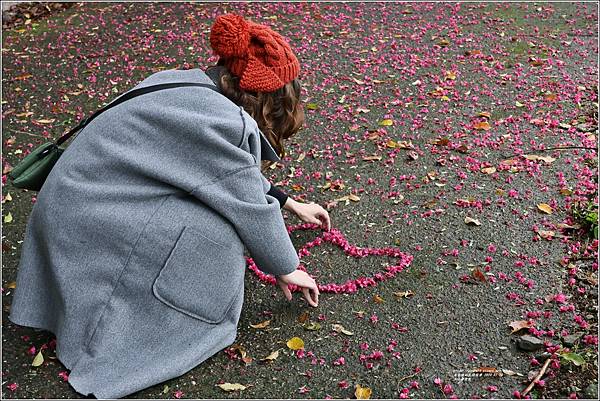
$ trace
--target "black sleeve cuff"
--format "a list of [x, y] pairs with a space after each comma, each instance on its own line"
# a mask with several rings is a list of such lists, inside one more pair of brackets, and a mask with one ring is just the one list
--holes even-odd
[[275, 185], [271, 184], [271, 186], [268, 192], [266, 193], [274, 197], [278, 200], [280, 204], [280, 208], [282, 208], [286, 202], [288, 198], [288, 195], [277, 187]]

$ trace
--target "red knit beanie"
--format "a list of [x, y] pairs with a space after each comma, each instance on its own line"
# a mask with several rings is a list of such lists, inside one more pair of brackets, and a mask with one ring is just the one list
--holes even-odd
[[217, 55], [224, 60], [226, 66], [232, 74], [240, 78], [239, 85], [241, 89], [260, 92], [271, 92], [280, 88], [297, 77], [300, 69], [299, 63], [291, 48], [281, 35], [275, 32], [266, 26], [248, 21], [238, 15], [226, 14], [217, 17], [211, 29], [210, 38], [210, 44]]

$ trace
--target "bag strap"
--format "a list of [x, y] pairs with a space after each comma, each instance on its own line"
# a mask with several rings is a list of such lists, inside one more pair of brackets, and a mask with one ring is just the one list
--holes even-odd
[[[101, 113], [119, 104], [137, 96], [160, 90], [178, 87], [193, 86], [204, 87], [209, 88], [219, 93], [219, 91], [215, 85], [186, 82], [182, 82], [180, 83], [170, 83], [158, 84], [135, 89], [127, 92], [107, 105], [96, 111], [90, 116], [82, 121], [74, 128], [62, 136], [56, 141], [55, 146], [58, 146], [67, 140], [76, 132], [82, 129]], [[49, 151], [50, 147], [46, 150]]]

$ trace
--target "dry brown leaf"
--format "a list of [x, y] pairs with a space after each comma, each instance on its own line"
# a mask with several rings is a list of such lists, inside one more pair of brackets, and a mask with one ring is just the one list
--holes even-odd
[[379, 295], [378, 294], [374, 296], [373, 299], [374, 302], [379, 304], [384, 303], [384, 299]]
[[337, 332], [340, 332], [344, 334], [349, 336], [353, 335], [353, 332], [351, 332], [346, 329], [340, 324], [332, 324], [332, 329]]
[[485, 174], [492, 174], [496, 172], [497, 171], [495, 167], [486, 167], [481, 169], [481, 172]]
[[520, 320], [509, 323], [509, 325], [512, 329], [511, 334], [513, 334], [523, 329], [531, 327], [531, 323], [529, 321], [525, 320]]
[[475, 124], [474, 124], [473, 128], [477, 130], [490, 130], [491, 128], [490, 124], [486, 121], [482, 121], [484, 122], [479, 122]]
[[473, 277], [478, 280], [483, 282], [487, 282], [487, 279], [484, 273], [477, 267], [473, 270], [472, 275]]
[[418, 153], [415, 151], [409, 151], [407, 154], [408, 158], [412, 160], [417, 160], [419, 157]]
[[491, 114], [488, 112], [481, 112], [476, 116], [480, 117], [491, 118]]
[[309, 312], [305, 311], [299, 315], [297, 319], [298, 323], [304, 324], [303, 323], [307, 322], [310, 316]]
[[537, 206], [539, 210], [547, 214], [552, 214], [553, 210], [551, 206], [545, 203], [541, 203], [537, 205]]
[[539, 236], [547, 240], [549, 240], [553, 239], [556, 233], [554, 231], [540, 230], [538, 232]]
[[481, 224], [481, 222], [477, 219], [472, 218], [468, 216], [466, 216], [464, 222], [468, 225], [473, 225], [480, 226]]
[[21, 75], [14, 78], [14, 80], [20, 81], [18, 80], [24, 80], [29, 78], [33, 76], [32, 74], [23, 74], [25, 75]]
[[363, 160], [366, 161], [381, 160], [381, 155], [370, 155], [372, 156], [367, 156], [363, 157]]
[[222, 384], [218, 384], [217, 386], [221, 388], [223, 390], [228, 392], [235, 391], [241, 391], [246, 389], [248, 387], [238, 383], [224, 383]]
[[436, 139], [430, 143], [440, 146], [445, 146], [449, 144], [450, 142], [449, 138], [445, 137], [440, 138]]
[[530, 155], [523, 155], [524, 158], [528, 160], [534, 161], [541, 160], [548, 164], [549, 164], [556, 160], [557, 159], [550, 156], [543, 156], [532, 154]]
[[507, 159], [500, 162], [505, 165], [511, 166], [517, 163], [517, 159]]
[[414, 295], [414, 292], [410, 290], [408, 290], [404, 291], [395, 292], [392, 294], [398, 298], [398, 299], [403, 298], [407, 298]]
[[485, 366], [481, 366], [474, 369], [474, 372], [479, 373], [484, 373], [494, 375], [501, 375], [501, 372], [496, 369], [497, 368]]
[[267, 320], [256, 324], [250, 324], [250, 327], [257, 329], [261, 329], [265, 328], [269, 326], [271, 322], [271, 320]]
[[279, 350], [277, 350], [273, 352], [266, 357], [261, 359], [261, 361], [272, 361], [278, 358], [279, 354]]
[[522, 374], [508, 369], [503, 369], [501, 370], [504, 375], [511, 376], [515, 376], [515, 375], [519, 376], [523, 376]]
[[6, 285], [7, 290], [8, 289], [12, 289], [16, 288], [16, 281], [12, 281], [10, 282]]

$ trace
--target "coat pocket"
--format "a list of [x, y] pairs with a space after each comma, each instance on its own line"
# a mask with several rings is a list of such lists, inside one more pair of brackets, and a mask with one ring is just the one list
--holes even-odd
[[152, 288], [154, 296], [168, 306], [194, 318], [213, 324], [223, 321], [240, 292], [240, 288], [243, 284], [244, 271], [245, 267], [243, 254], [238, 254], [226, 246], [218, 243], [203, 235], [200, 227], [185, 226], [154, 282]]

